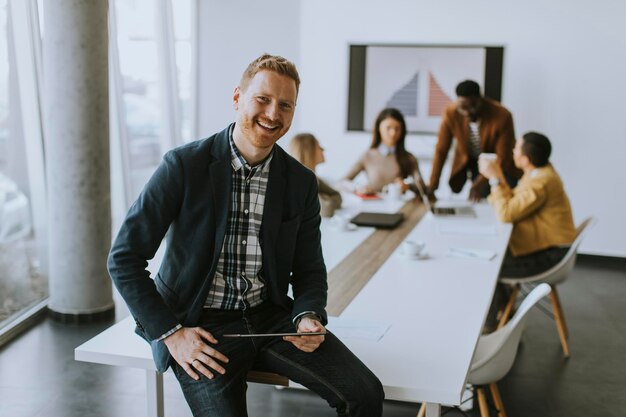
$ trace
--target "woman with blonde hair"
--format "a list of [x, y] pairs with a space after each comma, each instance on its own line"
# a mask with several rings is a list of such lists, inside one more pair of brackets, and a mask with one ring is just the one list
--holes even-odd
[[[312, 171], [315, 172], [317, 166], [325, 161], [324, 154], [324, 150], [315, 136], [309, 133], [301, 133], [293, 137], [289, 145], [289, 153], [297, 160]], [[342, 200], [340, 193], [318, 177], [318, 182], [320, 205], [320, 214], [324, 217], [332, 217], [334, 211], [341, 206]]]

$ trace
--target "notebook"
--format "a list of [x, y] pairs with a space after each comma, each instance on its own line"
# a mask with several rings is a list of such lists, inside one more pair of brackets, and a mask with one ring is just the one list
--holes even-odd
[[367, 212], [361, 212], [350, 220], [354, 224], [361, 226], [366, 226], [373, 227], [390, 229], [394, 228], [401, 223], [404, 218], [403, 213], [389, 213]]

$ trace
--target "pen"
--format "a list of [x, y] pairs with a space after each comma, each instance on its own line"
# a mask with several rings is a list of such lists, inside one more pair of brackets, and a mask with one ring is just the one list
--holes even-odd
[[450, 248], [451, 251], [454, 252], [466, 255], [472, 257], [477, 257], [479, 256], [475, 253], [471, 251], [462, 249], [454, 248]]

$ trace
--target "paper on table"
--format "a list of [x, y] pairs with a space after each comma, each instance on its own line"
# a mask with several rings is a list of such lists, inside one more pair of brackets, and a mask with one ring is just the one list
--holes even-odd
[[497, 230], [494, 224], [469, 224], [465, 223], [461, 224], [453, 221], [454, 222], [446, 222], [438, 224], [438, 229], [440, 234], [453, 234], [477, 236], [493, 236], [497, 235]]
[[446, 256], [451, 257], [456, 257], [461, 258], [482, 260], [486, 260], [490, 261], [496, 256], [496, 252], [489, 250], [480, 249], [466, 248], [451, 247], [446, 254]]
[[328, 317], [329, 322], [328, 323], [327, 328], [340, 339], [357, 339], [377, 342], [381, 340], [390, 328], [392, 324], [364, 320], [334, 317]]

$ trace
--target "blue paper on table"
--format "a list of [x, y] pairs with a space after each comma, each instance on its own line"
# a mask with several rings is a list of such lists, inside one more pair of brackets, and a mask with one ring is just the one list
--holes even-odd
[[463, 258], [468, 259], [485, 260], [490, 261], [496, 256], [496, 252], [489, 250], [481, 249], [467, 248], [451, 247], [446, 254], [446, 256], [451, 257]]

